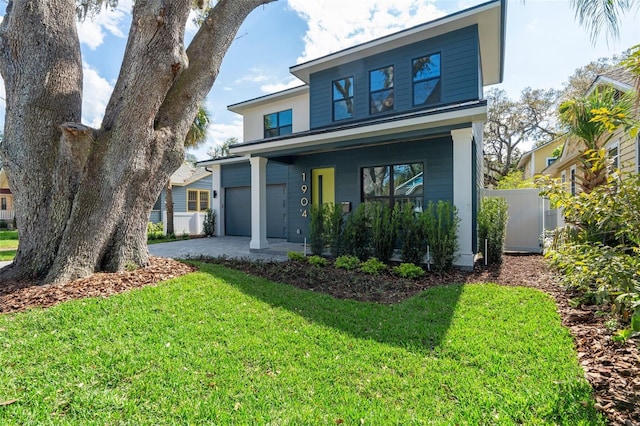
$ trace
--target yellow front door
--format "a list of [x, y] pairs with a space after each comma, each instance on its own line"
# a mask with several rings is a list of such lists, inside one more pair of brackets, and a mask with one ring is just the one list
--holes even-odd
[[317, 207], [321, 204], [325, 205], [335, 203], [335, 189], [334, 168], [326, 168], [312, 169], [312, 184], [311, 188], [312, 194], [312, 206]]

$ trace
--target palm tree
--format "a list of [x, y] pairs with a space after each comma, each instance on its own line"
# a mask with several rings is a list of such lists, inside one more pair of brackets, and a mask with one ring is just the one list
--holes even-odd
[[583, 148], [578, 159], [582, 166], [583, 176], [578, 176], [580, 186], [583, 191], [589, 193], [597, 186], [606, 182], [607, 174], [607, 163], [604, 148], [619, 127], [627, 129], [631, 126], [632, 99], [630, 95], [617, 96], [615, 90], [609, 87], [602, 89], [597, 89], [588, 96], [573, 99], [563, 102], [559, 108], [559, 119], [566, 127], [569, 135], [577, 138], [582, 142]]
[[635, 5], [640, 3], [638, 0], [571, 0], [571, 5], [580, 24], [584, 26], [589, 31], [592, 42], [595, 42], [603, 28], [607, 28], [608, 34], [615, 38], [619, 37], [619, 21], [624, 14], [631, 11]]
[[[184, 143], [185, 148], [194, 148], [200, 145], [205, 141], [208, 127], [210, 123], [208, 111], [201, 105], [197, 114], [193, 121]], [[165, 201], [167, 213], [167, 234], [174, 234], [174, 207], [172, 193], [172, 188], [171, 179], [169, 179], [166, 188], [166, 199]]]

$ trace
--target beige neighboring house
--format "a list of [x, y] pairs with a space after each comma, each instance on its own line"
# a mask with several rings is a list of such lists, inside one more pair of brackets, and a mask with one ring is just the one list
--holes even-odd
[[517, 166], [518, 169], [523, 170], [523, 175], [524, 179], [529, 179], [541, 174], [544, 169], [548, 167], [556, 161], [557, 157], [553, 155], [557, 148], [562, 146], [564, 142], [564, 138], [560, 139], [555, 139], [543, 145], [537, 147], [523, 154]]
[[[640, 172], [639, 152], [640, 148], [640, 141], [638, 137], [633, 138], [623, 130], [618, 130], [604, 147], [612, 161], [613, 167], [624, 173], [632, 172], [636, 173]], [[581, 141], [575, 138], [567, 138], [564, 143], [562, 154], [557, 160], [543, 170], [542, 174], [559, 179], [567, 185], [567, 189], [575, 194], [577, 190], [575, 178], [580, 169], [578, 158], [585, 148]], [[633, 90], [633, 75], [623, 68], [617, 68], [601, 75], [596, 78], [587, 92], [589, 94], [598, 87], [611, 86], [621, 94]]]
[[12, 226], [12, 222], [14, 218], [13, 201], [13, 197], [10, 189], [8, 184], [8, 180], [6, 174], [3, 169], [0, 169], [0, 220], [6, 221], [9, 226]]

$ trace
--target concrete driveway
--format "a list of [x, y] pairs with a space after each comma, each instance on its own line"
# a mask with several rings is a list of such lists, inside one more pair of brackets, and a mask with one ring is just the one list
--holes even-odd
[[148, 246], [150, 254], [155, 256], [172, 258], [177, 259], [184, 259], [202, 256], [219, 257], [224, 256], [234, 258], [246, 258], [256, 260], [276, 260], [278, 261], [287, 260], [287, 253], [290, 251], [304, 252], [304, 244], [290, 243], [282, 239], [269, 239], [269, 248], [258, 252], [249, 250], [250, 237], [220, 236], [222, 237], [201, 238], [156, 244], [152, 244]]

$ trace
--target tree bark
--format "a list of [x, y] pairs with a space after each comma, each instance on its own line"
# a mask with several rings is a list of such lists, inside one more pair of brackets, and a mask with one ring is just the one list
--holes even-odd
[[134, 3], [132, 22], [122, 67], [100, 129], [91, 129], [80, 124], [82, 97], [82, 63], [77, 32], [74, 0], [39, 1], [15, 0], [8, 2], [7, 11], [0, 28], [0, 68], [6, 89], [5, 139], [0, 147], [14, 199], [20, 242], [13, 265], [0, 271], [0, 279], [30, 279], [50, 283], [64, 282], [100, 271], [115, 271], [147, 265], [146, 225], [155, 200], [173, 172], [179, 167], [184, 157], [184, 139], [202, 101], [212, 86], [224, 55], [244, 18], [256, 7], [272, 0], [219, 0], [187, 49], [184, 45], [184, 32], [191, 4], [190, 0], [139, 0]]

